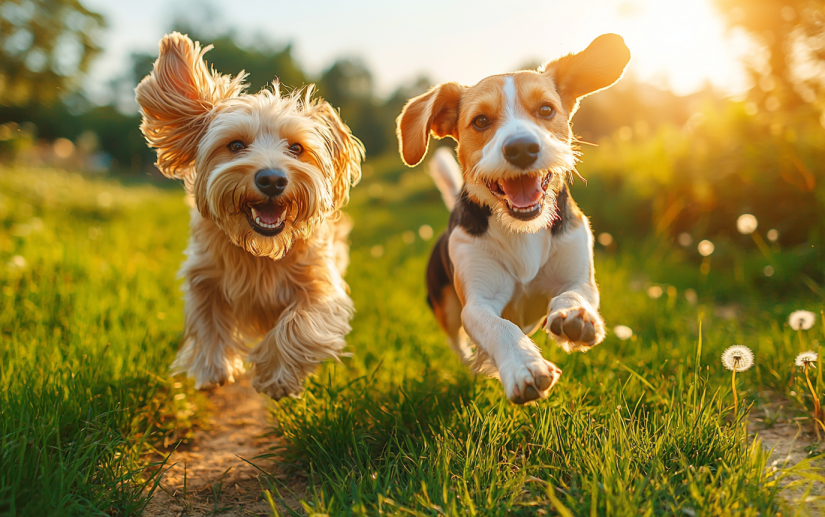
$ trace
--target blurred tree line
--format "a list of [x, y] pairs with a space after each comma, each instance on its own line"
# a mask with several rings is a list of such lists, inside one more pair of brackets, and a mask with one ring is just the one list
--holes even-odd
[[[153, 169], [154, 153], [147, 148], [139, 131], [139, 117], [132, 96], [135, 85], [151, 71], [156, 54], [136, 52], [131, 55], [131, 65], [125, 74], [111, 81], [111, 102], [101, 106], [90, 101], [79, 88], [80, 80], [99, 49], [95, 42], [96, 34], [106, 26], [102, 17], [83, 8], [77, 0], [1, 0], [0, 23], [2, 27], [0, 79], [0, 123], [17, 130], [25, 127], [34, 138], [49, 141], [64, 137], [75, 142], [84, 135], [93, 135], [96, 147], [108, 157], [108, 168], [120, 171], [145, 172]], [[236, 74], [243, 70], [249, 73], [249, 92], [257, 92], [277, 77], [286, 88], [296, 88], [315, 82], [318, 94], [340, 109], [343, 118], [365, 145], [369, 158], [384, 155], [396, 151], [395, 120], [408, 98], [426, 91], [433, 83], [426, 76], [399, 87], [386, 98], [376, 93], [372, 73], [360, 59], [350, 57], [337, 60], [317, 77], [311, 77], [294, 57], [291, 45], [279, 46], [259, 40], [255, 46], [243, 45], [231, 31], [220, 31], [208, 26], [208, 21], [178, 20], [168, 30], [177, 30], [204, 44], [213, 44], [214, 48], [207, 54], [208, 63], [223, 73]], [[587, 102], [577, 116], [575, 130], [585, 140], [595, 140], [642, 119], [652, 132], [663, 123], [685, 124], [700, 99], [714, 97], [710, 90], [685, 99], [627, 78], [619, 87], [608, 91]], [[61, 69], [51, 57], [46, 67], [31, 67], [32, 55], [46, 49], [58, 55], [68, 36], [83, 44], [74, 48], [76, 66], [71, 71]], [[4, 143], [4, 132], [0, 129], [0, 157], [12, 154], [15, 147]], [[14, 36], [23, 31], [31, 36]], [[13, 90], [27, 93], [12, 95]]]
[[[596, 225], [619, 235], [658, 233], [672, 238], [685, 233], [734, 237], [732, 221], [743, 212], [755, 213], [762, 223], [778, 229], [783, 242], [825, 241], [825, 135], [823, 131], [825, 103], [825, 0], [714, 0], [731, 30], [744, 30], [756, 45], [746, 64], [753, 86], [743, 100], [726, 99], [709, 87], [682, 98], [627, 76], [615, 86], [584, 101], [572, 128], [581, 141], [597, 143], [600, 149], [587, 149], [581, 170], [590, 181], [589, 188], [574, 191]], [[95, 41], [106, 21], [74, 0], [0, 0], [0, 160], [14, 155], [17, 133], [45, 143], [64, 138], [105, 155], [102, 168], [129, 173], [153, 172], [155, 156], [143, 141], [132, 88], [151, 70], [156, 54], [134, 52], [128, 72], [111, 81], [111, 101], [103, 106], [88, 100], [79, 87], [81, 78], [99, 49]], [[276, 45], [257, 37], [254, 45], [244, 44], [234, 33], [208, 25], [219, 16], [214, 13], [199, 20], [177, 21], [168, 30], [178, 30], [205, 44], [215, 44], [206, 59], [221, 73], [249, 72], [249, 93], [257, 92], [277, 77], [289, 89], [315, 82], [319, 94], [335, 106], [366, 147], [369, 161], [381, 156], [380, 181], [396, 182], [406, 169], [396, 154], [395, 119], [406, 101], [433, 85], [425, 76], [401, 86], [388, 96], [378, 95], [370, 69], [356, 57], [338, 59], [316, 77], [308, 73], [296, 59], [290, 45]]]
[[[126, 74], [111, 81], [111, 103], [101, 106], [89, 101], [78, 87], [80, 79], [99, 49], [87, 34], [79, 64], [72, 74], [60, 74], [49, 68], [28, 68], [29, 56], [41, 47], [53, 49], [59, 47], [63, 35], [57, 28], [62, 22], [66, 32], [73, 33], [68, 26], [73, 14], [53, 15], [45, 22], [40, 19], [48, 13], [74, 9], [103, 28], [104, 22], [100, 16], [85, 9], [74, 0], [39, 0], [33, 1], [3, 0], [0, 9], [4, 35], [0, 45], [0, 123], [6, 125], [6, 131], [0, 130], [0, 158], [8, 158], [16, 148], [3, 142], [13, 136], [8, 127], [19, 132], [23, 128], [36, 139], [51, 141], [62, 137], [76, 142], [83, 135], [93, 134], [99, 150], [108, 155], [110, 168], [119, 171], [145, 172], [153, 168], [154, 154], [146, 145], [139, 131], [140, 118], [133, 100], [133, 89], [152, 69], [156, 55], [138, 51], [131, 55], [131, 65]], [[206, 57], [209, 64], [221, 72], [234, 75], [243, 70], [249, 74], [247, 91], [253, 93], [267, 87], [276, 77], [287, 90], [315, 83], [317, 93], [341, 111], [342, 116], [365, 145], [371, 157], [396, 150], [395, 119], [408, 98], [423, 92], [432, 84], [425, 77], [399, 88], [387, 98], [381, 98], [375, 92], [373, 76], [363, 62], [356, 58], [340, 58], [317, 77], [310, 77], [293, 55], [291, 45], [279, 46], [263, 42], [253, 46], [242, 45], [231, 31], [213, 35], [185, 21], [177, 21], [169, 30], [177, 30], [206, 45], [215, 45]], [[7, 36], [25, 30], [29, 38]], [[39, 30], [44, 23], [52, 29], [44, 32]], [[27, 93], [13, 96], [10, 92], [19, 90]], [[16, 48], [7, 41], [20, 42]]]

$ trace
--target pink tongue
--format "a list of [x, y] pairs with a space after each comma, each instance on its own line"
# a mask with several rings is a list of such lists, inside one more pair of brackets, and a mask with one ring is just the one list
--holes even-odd
[[285, 207], [280, 207], [274, 204], [264, 204], [262, 205], [255, 205], [254, 207], [258, 214], [262, 223], [269, 224], [275, 224], [281, 215]]
[[543, 192], [541, 186], [541, 179], [540, 175], [525, 175], [510, 179], [506, 179], [499, 182], [507, 197], [514, 206], [520, 208], [526, 208], [534, 205], [541, 199]]

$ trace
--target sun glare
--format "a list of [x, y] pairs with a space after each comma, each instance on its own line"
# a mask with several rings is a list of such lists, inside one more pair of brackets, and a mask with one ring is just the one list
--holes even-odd
[[745, 36], [736, 31], [727, 31], [721, 15], [708, 0], [692, 0], [681, 2], [654, 0], [629, 0], [619, 5], [616, 14], [616, 32], [622, 34], [634, 54], [633, 70], [640, 78], [669, 88], [677, 93], [686, 94], [701, 88], [707, 81], [731, 93], [743, 91], [747, 86], [747, 81], [739, 60], [746, 51], [748, 45]]

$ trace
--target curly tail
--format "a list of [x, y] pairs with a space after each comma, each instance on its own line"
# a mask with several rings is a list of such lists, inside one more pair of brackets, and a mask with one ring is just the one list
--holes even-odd
[[451, 212], [455, 205], [458, 196], [463, 184], [463, 179], [459, 165], [456, 160], [452, 151], [446, 147], [440, 147], [428, 163], [428, 170], [442, 196], [444, 203]]

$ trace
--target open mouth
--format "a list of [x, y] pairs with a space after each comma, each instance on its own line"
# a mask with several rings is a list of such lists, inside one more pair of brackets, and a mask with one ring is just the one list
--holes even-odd
[[485, 181], [486, 185], [492, 194], [505, 203], [509, 214], [516, 219], [527, 221], [534, 219], [540, 215], [546, 192], [552, 175], [549, 171], [535, 171], [511, 178]]
[[257, 233], [266, 236], [274, 236], [280, 233], [284, 228], [287, 209], [287, 205], [270, 202], [268, 203], [263, 203], [247, 205], [247, 218], [250, 225]]

